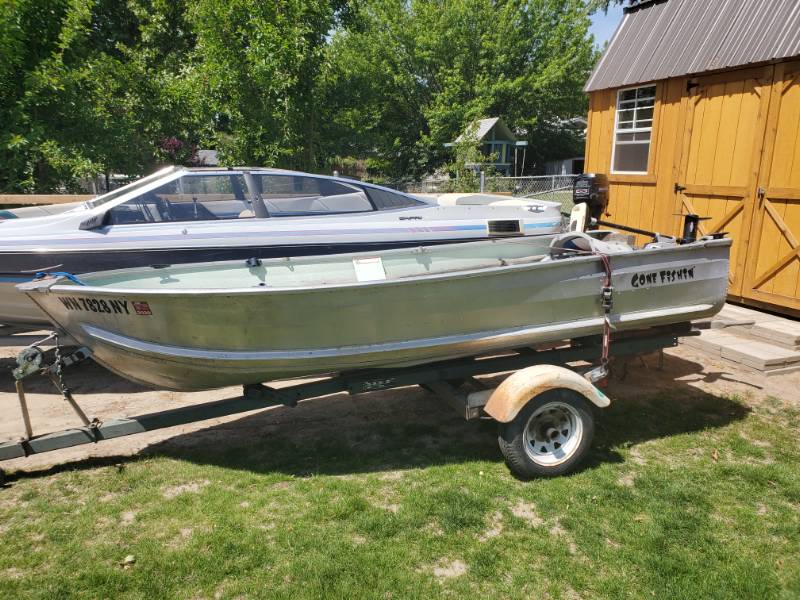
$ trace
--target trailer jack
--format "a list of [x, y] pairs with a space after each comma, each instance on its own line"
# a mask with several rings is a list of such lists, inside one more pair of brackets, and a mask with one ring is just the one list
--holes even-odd
[[[43, 375], [51, 381], [63, 398], [82, 422], [83, 426], [91, 432], [101, 424], [97, 418], [90, 419], [75, 400], [64, 378], [63, 369], [69, 365], [73, 365], [88, 359], [91, 355], [91, 351], [87, 347], [82, 347], [67, 356], [62, 356], [62, 348], [59, 341], [57, 332], [53, 332], [46, 337], [23, 349], [16, 357], [17, 366], [12, 372], [15, 379], [15, 385], [25, 432], [21, 445], [27, 456], [29, 452], [28, 442], [34, 438], [33, 429], [24, 388], [24, 379], [35, 374]], [[43, 366], [44, 358], [44, 352], [40, 347], [51, 340], [55, 341], [55, 355], [53, 364]]]

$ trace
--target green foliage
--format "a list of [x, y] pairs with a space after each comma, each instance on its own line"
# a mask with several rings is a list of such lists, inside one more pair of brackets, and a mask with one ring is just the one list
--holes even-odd
[[368, 178], [396, 178], [421, 175], [443, 166], [454, 157], [443, 147], [479, 115], [500, 116], [513, 128], [524, 129], [532, 142], [543, 138], [556, 119], [586, 113], [581, 87], [595, 58], [588, 32], [588, 9], [583, 0], [284, 0], [278, 3], [249, 0], [0, 0], [0, 191], [44, 191], [77, 186], [81, 178], [102, 173], [143, 174], [163, 162], [192, 164], [198, 147], [216, 148], [225, 164], [260, 164], [319, 171], [332, 164], [333, 157], [351, 157], [365, 166]]
[[204, 141], [218, 149], [226, 162], [276, 165], [309, 169], [315, 166], [313, 144], [317, 111], [315, 91], [317, 74], [324, 59], [325, 36], [333, 24], [334, 12], [331, 3], [325, 0], [286, 0], [276, 3], [259, 0], [199, 0], [188, 12], [190, 25], [197, 34], [197, 45], [193, 54], [195, 93]]
[[429, 0], [377, 0], [359, 7], [359, 28], [336, 31], [329, 49], [329, 58], [322, 81], [326, 133], [321, 136], [338, 154], [375, 155], [392, 161], [394, 177], [406, 174], [421, 175], [442, 164], [449, 156], [442, 144], [452, 141], [471, 121], [482, 115], [500, 116], [513, 128], [525, 130], [531, 142], [556, 119], [585, 114], [587, 104], [581, 89], [596, 57], [588, 33], [589, 20], [586, 6], [579, 0], [538, 0], [524, 1], [460, 0], [443, 3]]
[[627, 3], [632, 4], [640, 0], [588, 0], [588, 6], [591, 11], [597, 11], [601, 10], [606, 13], [610, 7], [614, 5], [623, 5]]
[[125, 3], [114, 0], [4, 0], [6, 7], [0, 20], [0, 45], [5, 60], [0, 68], [0, 114], [0, 159], [6, 167], [0, 173], [0, 189], [16, 191], [50, 191], [60, 186], [75, 187], [78, 178], [105, 172], [140, 174], [153, 167], [161, 141], [171, 135], [189, 137], [181, 117], [185, 108], [170, 83], [191, 45], [191, 36], [183, 33], [180, 4], [163, 0], [131, 0]]

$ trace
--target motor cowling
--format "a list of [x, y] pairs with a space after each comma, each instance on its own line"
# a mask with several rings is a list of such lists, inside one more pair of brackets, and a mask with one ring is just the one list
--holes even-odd
[[607, 176], [603, 174], [593, 173], [588, 173], [577, 176], [573, 184], [573, 204], [585, 203], [588, 208], [587, 212], [589, 217], [596, 220], [600, 220], [608, 205], [609, 186]]

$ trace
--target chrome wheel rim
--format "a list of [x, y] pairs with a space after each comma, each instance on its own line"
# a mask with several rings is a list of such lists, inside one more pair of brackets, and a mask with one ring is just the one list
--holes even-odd
[[582, 440], [584, 430], [582, 420], [577, 410], [569, 404], [555, 401], [547, 403], [535, 411], [529, 418], [523, 434], [525, 452], [532, 461], [543, 466], [556, 466], [567, 460], [576, 452]]

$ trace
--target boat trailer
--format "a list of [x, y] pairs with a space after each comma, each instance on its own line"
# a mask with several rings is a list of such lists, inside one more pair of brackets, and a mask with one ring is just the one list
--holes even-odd
[[[0, 461], [246, 412], [279, 405], [294, 407], [299, 401], [343, 392], [357, 394], [414, 385], [419, 385], [447, 402], [465, 419], [492, 418], [500, 423], [499, 443], [510, 469], [521, 478], [562, 474], [574, 469], [588, 452], [594, 427], [593, 407], [607, 407], [611, 401], [583, 375], [562, 366], [571, 363], [596, 363], [604, 356], [603, 336], [588, 336], [541, 348], [523, 348], [491, 355], [441, 361], [408, 367], [358, 370], [278, 388], [262, 384], [244, 385], [242, 396], [132, 417], [103, 419], [88, 417], [78, 404], [64, 380], [64, 368], [91, 357], [88, 349], [80, 348], [65, 357], [55, 332], [19, 352], [14, 373], [25, 434], [20, 440], [0, 442]], [[23, 379], [36, 374], [47, 376], [80, 420], [83, 426], [56, 432], [34, 435], [25, 397]], [[639, 356], [676, 346], [679, 338], [698, 334], [688, 322], [672, 325], [616, 334], [610, 352], [611, 358]], [[476, 376], [513, 372], [496, 389], [489, 389]], [[43, 366], [44, 353], [39, 346], [55, 340], [55, 355], [53, 364]]]

